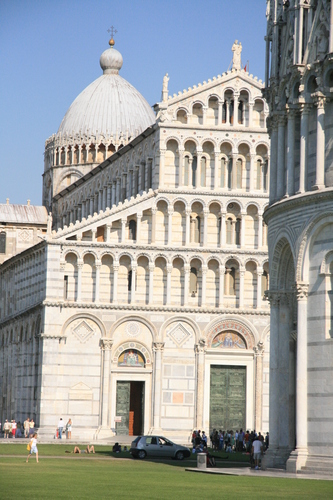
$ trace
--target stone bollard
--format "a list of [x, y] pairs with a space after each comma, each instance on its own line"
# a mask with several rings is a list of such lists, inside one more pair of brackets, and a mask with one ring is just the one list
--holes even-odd
[[198, 453], [197, 456], [197, 468], [200, 469], [206, 469], [207, 467], [207, 455], [204, 453]]

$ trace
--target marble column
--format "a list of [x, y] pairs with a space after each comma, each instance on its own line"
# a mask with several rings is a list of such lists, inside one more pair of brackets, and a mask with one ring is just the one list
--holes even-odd
[[325, 110], [325, 104], [326, 98], [321, 94], [316, 95], [317, 117], [317, 130], [316, 153], [316, 168], [315, 183], [312, 189], [315, 190], [323, 189], [325, 186], [325, 130], [324, 126]]
[[[214, 180], [213, 182], [214, 190], [218, 190], [221, 185], [221, 183], [219, 184], [220, 157], [220, 153], [219, 151], [215, 151], [214, 154]], [[221, 174], [222, 176], [222, 171]]]
[[287, 172], [286, 187], [286, 191], [285, 195], [290, 196], [294, 195], [294, 191], [295, 191], [294, 187], [295, 167], [295, 156], [294, 152], [295, 140], [295, 111], [291, 109], [288, 109], [287, 134]]
[[100, 276], [101, 262], [96, 260], [95, 265], [95, 300], [93, 300], [97, 303], [99, 303], [100, 291]]
[[253, 108], [254, 104], [253, 102], [249, 102], [249, 127], [252, 127], [253, 125]]
[[171, 303], [171, 282], [172, 264], [167, 263], [167, 290], [166, 305], [170, 305]]
[[77, 263], [77, 291], [76, 300], [77, 302], [81, 302], [82, 298], [81, 291], [82, 293], [82, 276], [83, 260], [81, 259], [79, 259]]
[[190, 266], [189, 264], [185, 264], [184, 267], [184, 304], [185, 306], [188, 305], [189, 291], [189, 284], [190, 270]]
[[209, 210], [208, 208], [204, 208], [203, 211], [203, 223], [204, 221], [203, 230], [203, 246], [206, 247], [207, 243], [208, 224], [208, 220]]
[[263, 242], [263, 230], [262, 232], [263, 226], [263, 219], [261, 211], [260, 213], [259, 211], [257, 216], [258, 226], [258, 241], [257, 248], [260, 249], [262, 248]]
[[106, 225], [106, 242], [109, 243], [110, 243], [111, 231], [112, 226], [112, 222], [111, 222]]
[[160, 149], [159, 171], [159, 186], [162, 187], [163, 187], [164, 183], [164, 175], [165, 161], [165, 157], [166, 149]]
[[137, 219], [136, 236], [136, 244], [138, 244], [140, 243], [141, 227], [142, 213], [137, 213]]
[[260, 309], [262, 304], [262, 286], [261, 279], [262, 281], [263, 268], [258, 266], [257, 269], [257, 288], [256, 307], [258, 309]]
[[207, 272], [208, 268], [207, 265], [203, 264], [202, 267], [201, 271], [202, 275], [202, 285], [201, 302], [201, 306], [204, 307], [205, 307], [206, 303], [206, 284]]
[[271, 204], [275, 202], [277, 198], [277, 155], [278, 137], [278, 133], [277, 129], [276, 120], [272, 119], [272, 126], [270, 135], [271, 141], [271, 153], [270, 158], [271, 156], [270, 167], [270, 177], [269, 188], [270, 202]]
[[137, 264], [133, 262], [131, 265], [131, 272], [132, 270], [131, 279], [131, 298], [130, 303], [133, 304], [134, 304], [136, 299], [135, 295], [136, 291], [136, 280]]
[[113, 295], [112, 302], [113, 304], [117, 304], [118, 302], [117, 294], [118, 286], [118, 278], [119, 264], [118, 262], [114, 262], [113, 267]]
[[[240, 244], [241, 248], [244, 248], [245, 246], [245, 222], [246, 212], [241, 212], [241, 226], [240, 231], [241, 229], [240, 240]], [[236, 230], [235, 232], [235, 237], [236, 235]], [[233, 243], [236, 243], [236, 239], [235, 242]]]
[[276, 195], [278, 200], [282, 198], [284, 194], [284, 180], [285, 158], [285, 117], [280, 115], [278, 123], [278, 137], [277, 160], [277, 177], [276, 181], [277, 181]]
[[103, 429], [107, 432], [110, 432], [110, 428], [111, 426], [109, 410], [110, 406], [109, 395], [110, 397], [110, 356], [113, 343], [113, 340], [108, 338], [101, 338], [100, 342], [102, 358], [102, 373], [101, 396], [101, 419], [100, 421], [101, 429]]
[[297, 282], [295, 288], [296, 288], [297, 308], [297, 344], [296, 367], [296, 450], [291, 455], [287, 463], [287, 470], [291, 472], [296, 472], [302, 468], [306, 463], [308, 452], [308, 410], [307, 405], [308, 391], [307, 374], [308, 370], [307, 335], [307, 301], [309, 284], [302, 282]]
[[196, 428], [201, 429], [204, 427], [203, 422], [204, 396], [204, 381], [205, 363], [206, 341], [204, 338], [201, 338], [198, 343], [195, 347], [196, 356], [197, 372], [197, 379], [196, 402]]
[[169, 246], [171, 246], [172, 242], [172, 218], [174, 211], [172, 207], [169, 207], [168, 210], [168, 227], [167, 244]]
[[106, 206], [107, 208], [111, 208], [112, 204], [111, 203], [111, 184], [109, 183], [108, 182], [107, 189]]
[[156, 214], [157, 210], [156, 207], [152, 207], [151, 212], [151, 243], [154, 244], [155, 244], [156, 240]]
[[332, 4], [331, 2], [330, 17], [330, 27], [329, 32], [330, 30], [329, 41], [329, 53], [332, 53], [333, 51], [333, 9]]
[[127, 219], [124, 218], [124, 220], [122, 217], [121, 222], [121, 243], [124, 243], [125, 241], [125, 235], [126, 225]]
[[261, 340], [254, 348], [255, 365], [256, 369], [255, 396], [255, 428], [258, 432], [262, 430], [262, 410], [263, 388], [263, 365], [264, 345]]
[[245, 272], [245, 268], [241, 267], [239, 271], [239, 308], [243, 308], [244, 306], [244, 282]]
[[220, 247], [222, 248], [225, 246], [226, 242], [226, 213], [225, 211], [221, 211], [220, 213], [221, 217], [221, 221], [220, 238]]
[[149, 263], [149, 293], [148, 302], [149, 304], [153, 304], [154, 300], [154, 272], [155, 266], [153, 263]]
[[178, 176], [178, 186], [181, 187], [183, 186], [183, 182], [184, 158], [184, 149], [179, 148], [179, 166], [178, 171], [179, 169]]
[[[250, 154], [250, 161], [249, 180], [249, 187], [250, 193], [252, 193], [254, 189], [254, 180], [255, 166], [255, 162], [256, 154], [252, 154], [254, 153]], [[258, 172], [257, 170], [257, 174], [258, 176]]]
[[191, 210], [190, 208], [186, 208], [185, 212], [186, 216], [186, 220], [185, 237], [185, 245], [188, 246], [190, 242], [190, 225], [191, 219], [190, 221]]
[[309, 105], [302, 105], [301, 110], [301, 120], [300, 143], [300, 173], [299, 188], [297, 194], [303, 193], [307, 188], [307, 158], [308, 154], [307, 151], [308, 139], [309, 127], [308, 122], [309, 124], [309, 115], [310, 109]]
[[224, 265], [220, 265], [219, 270], [219, 307], [221, 308], [223, 307], [224, 289], [224, 281], [225, 271], [225, 267]]
[[162, 375], [162, 355], [164, 348], [164, 343], [159, 341], [153, 343], [153, 350], [155, 355], [154, 372], [154, 383], [153, 406], [153, 422], [154, 432], [160, 432], [160, 421], [161, 401], [161, 397], [162, 389], [161, 385]]

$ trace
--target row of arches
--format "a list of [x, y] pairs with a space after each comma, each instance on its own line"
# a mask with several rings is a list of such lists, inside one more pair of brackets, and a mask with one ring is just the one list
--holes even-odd
[[265, 109], [265, 105], [264, 100], [260, 97], [255, 97], [252, 101], [249, 90], [243, 89], [237, 92], [232, 89], [226, 89], [222, 98], [215, 95], [209, 96], [206, 102], [202, 101], [194, 101], [188, 106], [183, 106], [175, 110], [174, 120], [182, 124], [212, 126], [227, 125], [266, 128], [266, 117], [268, 113]]
[[268, 192], [268, 177], [269, 173], [268, 162], [269, 157], [267, 144], [259, 144], [253, 153], [249, 144], [244, 142], [238, 145], [236, 153], [231, 142], [225, 140], [217, 150], [214, 143], [208, 140], [199, 147], [193, 139], [187, 139], [182, 147], [177, 139], [172, 138], [167, 141], [165, 154], [161, 159], [161, 183], [169, 187], [179, 187], [204, 188], [218, 190], [240, 190], [250, 192], [255, 191]]
[[109, 253], [103, 255], [99, 261], [94, 254], [86, 252], [81, 259], [74, 253], [69, 251], [66, 255], [62, 265], [64, 272], [64, 300], [82, 302], [121, 303], [201, 307], [233, 307], [258, 308], [262, 306], [263, 292], [268, 288], [268, 264], [266, 260], [261, 267], [255, 260], [249, 260], [243, 265], [235, 258], [226, 258], [224, 265], [217, 258], [211, 258], [205, 263], [201, 258], [194, 256], [187, 262], [180, 256], [175, 256], [169, 261], [166, 256], [159, 255], [151, 259], [147, 255], [142, 255], [135, 259], [126, 254], [121, 255], [117, 260]]

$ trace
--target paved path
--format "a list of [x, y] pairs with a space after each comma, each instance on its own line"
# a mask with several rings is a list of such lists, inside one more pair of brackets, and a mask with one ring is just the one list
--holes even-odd
[[313, 474], [298, 474], [288, 473], [285, 471], [280, 469], [278, 470], [257, 470], [247, 467], [239, 468], [209, 468], [205, 469], [191, 468], [187, 468], [184, 470], [191, 472], [203, 473], [210, 474], [217, 474], [237, 476], [256, 477], [266, 477], [298, 479], [307, 479], [324, 480], [333, 481], [333, 477], [325, 475]]

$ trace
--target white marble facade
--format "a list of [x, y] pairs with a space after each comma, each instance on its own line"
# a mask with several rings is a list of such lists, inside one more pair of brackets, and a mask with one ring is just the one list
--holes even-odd
[[[212, 366], [243, 367], [246, 372], [244, 421], [246, 428], [268, 431], [268, 401], [269, 303], [262, 298], [268, 286], [267, 228], [263, 220], [263, 212], [268, 203], [269, 167], [269, 142], [266, 126], [268, 109], [261, 94], [263, 83], [244, 71], [235, 55], [233, 69], [172, 96], [168, 96], [168, 74], [163, 80], [162, 101], [155, 105], [156, 121], [138, 135], [120, 144], [119, 137], [104, 141], [102, 126], [97, 140], [96, 157], [73, 155], [73, 146], [59, 134], [46, 144], [44, 183], [44, 204], [52, 210], [54, 231], [49, 230], [43, 243], [7, 261], [0, 267], [1, 283], [0, 363], [1, 417], [21, 420], [32, 412], [42, 434], [52, 434], [60, 416], [74, 420], [73, 436], [110, 437], [117, 427], [117, 393], [120, 383], [136, 383], [142, 386], [142, 432], [160, 431], [179, 440], [187, 440], [195, 427], [210, 431], [210, 379]], [[9, 309], [7, 298], [14, 294], [15, 299]], [[24, 294], [34, 285], [36, 293]], [[114, 71], [114, 59], [106, 70]]]
[[265, 214], [265, 220], [268, 224], [268, 236], [270, 267], [270, 288], [268, 297], [271, 303], [270, 398], [270, 449], [265, 459], [267, 466], [287, 467], [289, 471], [299, 471], [304, 467], [331, 474], [333, 469], [333, 442], [332, 419], [333, 402], [332, 361], [332, 275], [333, 247], [332, 243], [333, 225], [332, 129], [333, 51], [333, 16], [332, 1], [297, 2], [269, 1], [267, 12], [267, 51], [266, 80], [269, 84], [264, 92], [270, 107], [269, 128], [271, 139], [270, 205]]

